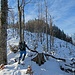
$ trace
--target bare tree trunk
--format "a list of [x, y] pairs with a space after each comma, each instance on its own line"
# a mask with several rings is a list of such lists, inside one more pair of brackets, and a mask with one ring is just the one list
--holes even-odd
[[[11, 17], [10, 15], [10, 17], [11, 21], [12, 19], [11, 24], [13, 28], [13, 31], [12, 36], [15, 37], [15, 31], [14, 24], [15, 18], [14, 11], [12, 9], [10, 12]], [[9, 19], [9, 21], [10, 21], [10, 20]]]
[[50, 14], [50, 48], [51, 50], [51, 46], [52, 42], [51, 43], [52, 37], [52, 19]]
[[24, 25], [25, 21], [24, 10], [24, 5], [23, 8], [23, 29], [22, 27], [23, 31], [22, 36], [22, 41], [24, 41]]
[[[38, 2], [38, 26], [40, 24], [40, 20], [39, 22], [40, 16], [40, 8], [39, 10], [40, 6], [39, 1]], [[39, 28], [37, 28], [37, 33], [38, 31], [37, 36], [38, 41], [39, 39]]]
[[[19, 18], [19, 22], [20, 34], [20, 41], [24, 41], [24, 29], [23, 28], [25, 19], [24, 21], [24, 10], [25, 5], [31, 2], [31, 0], [29, 0], [27, 3], [26, 0], [22, 0], [21, 2], [21, 0], [17, 0], [18, 6], [18, 10]], [[22, 18], [23, 16], [23, 26], [22, 23]], [[23, 14], [23, 15], [22, 15], [22, 14]]]
[[19, 23], [20, 35], [20, 41], [22, 41], [22, 30], [21, 19], [22, 14], [21, 11], [20, 1], [18, 0], [18, 7], [19, 19]]
[[[42, 34], [43, 26], [42, 29], [39, 31], [41, 31], [40, 34], [40, 39], [42, 45], [42, 37], [43, 39]], [[43, 24], [42, 19], [42, 2], [41, 5], [41, 24], [40, 22], [41, 26]]]
[[[47, 52], [48, 50], [48, 24], [46, 27], [46, 32], [47, 44]], [[46, 0], [44, 0], [46, 9], [45, 13], [46, 11], [46, 25], [47, 23], [47, 12], [48, 14], [47, 9], [47, 5]]]
[[0, 4], [1, 2], [0, 11], [0, 64], [3, 64], [1, 63], [6, 64], [7, 64], [7, 18], [8, 14], [7, 16], [8, 8], [7, 2], [9, 1], [6, 0], [0, 0], [1, 1]]

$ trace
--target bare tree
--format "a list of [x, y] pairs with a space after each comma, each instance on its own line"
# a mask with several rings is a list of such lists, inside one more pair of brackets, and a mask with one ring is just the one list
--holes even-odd
[[52, 19], [50, 14], [50, 48], [51, 50], [51, 46], [52, 34]]
[[11, 25], [13, 29], [13, 34], [12, 32], [13, 38], [15, 36], [14, 27], [15, 15], [13, 10], [9, 10], [10, 14], [9, 19], [10, 17], [11, 23]]
[[24, 13], [24, 8], [27, 4], [31, 2], [31, 0], [29, 0], [27, 3], [26, 0], [17, 0], [18, 6], [18, 10], [19, 18], [19, 22], [20, 34], [20, 41], [24, 41], [24, 30], [22, 26], [22, 16], [23, 18], [23, 25], [24, 27], [25, 16], [24, 15], [25, 11]]
[[[38, 25], [40, 25], [40, 28], [43, 23], [42, 20], [42, 2], [39, 2], [38, 0]], [[38, 29], [40, 33], [38, 33], [40, 36], [40, 41], [42, 45], [42, 33], [43, 27], [39, 30], [39, 29], [38, 27], [37, 31]]]
[[3, 64], [1, 63], [6, 64], [7, 64], [7, 23], [8, 9], [8, 3], [7, 5], [8, 1], [6, 0], [0, 0], [1, 5], [0, 3], [1, 7], [0, 5], [0, 64]]
[[[45, 10], [46, 14], [46, 24], [48, 24], [47, 17], [48, 19], [47, 15], [48, 17], [48, 9], [46, 0], [44, 0], [45, 4], [46, 12]], [[47, 52], [48, 50], [48, 25], [46, 25], [46, 31], [47, 43]]]

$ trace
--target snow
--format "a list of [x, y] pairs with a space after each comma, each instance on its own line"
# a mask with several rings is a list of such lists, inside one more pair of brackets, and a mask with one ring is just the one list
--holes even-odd
[[[32, 51], [31, 53], [28, 49], [27, 52], [25, 59], [25, 65], [18, 64], [18, 62], [15, 62], [14, 59], [16, 58], [18, 61], [19, 53], [20, 52], [14, 53], [11, 51], [10, 50], [9, 45], [15, 46], [13, 45], [18, 45], [19, 41], [19, 36], [17, 39], [15, 34], [15, 37], [12, 36], [12, 29], [8, 29], [8, 33], [7, 46], [7, 57], [8, 63], [9, 64], [5, 65], [5, 69], [1, 70], [0, 71], [0, 75], [29, 75], [27, 74], [26, 73], [26, 72], [28, 65], [31, 65], [33, 71], [33, 75], [72, 75], [75, 73], [71, 74], [73, 73], [68, 73], [64, 71], [63, 72], [60, 68], [60, 64], [63, 64], [62, 61], [59, 61], [54, 59], [50, 57], [49, 56], [49, 60], [46, 60], [46, 61], [43, 65], [39, 66], [39, 65], [32, 61], [31, 62], [32, 57], [28, 57], [32, 54], [34, 53]], [[54, 42], [54, 46], [53, 49], [54, 53], [51, 55], [53, 55], [58, 58], [64, 58], [68, 61], [65, 63], [69, 63], [71, 62], [70, 60], [75, 57], [75, 46], [74, 46], [71, 44], [59, 39], [55, 38]], [[36, 49], [36, 51], [37, 49], [39, 53], [43, 52], [43, 45], [46, 45], [46, 41], [45, 39], [41, 45], [40, 41], [36, 42], [37, 41], [33, 41], [37, 38], [36, 37], [35, 33], [32, 33], [25, 31], [25, 40], [26, 42], [30, 49], [31, 48], [33, 50], [34, 50], [34, 46], [37, 42], [38, 46]], [[32, 34], [32, 39], [30, 35]]]

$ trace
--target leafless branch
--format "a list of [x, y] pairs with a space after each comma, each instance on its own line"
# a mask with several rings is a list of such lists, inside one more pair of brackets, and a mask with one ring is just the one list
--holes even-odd
[[33, 0], [29, 0], [29, 1], [25, 3], [25, 5], [31, 2]]

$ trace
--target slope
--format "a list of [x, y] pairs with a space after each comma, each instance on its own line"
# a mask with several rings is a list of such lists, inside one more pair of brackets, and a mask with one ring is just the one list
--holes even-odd
[[[6, 66], [5, 64], [5, 69], [4, 69], [0, 71], [0, 75], [27, 75], [26, 72], [28, 65], [31, 65], [33, 72], [34, 72], [33, 75], [72, 75], [75, 73], [69, 73], [71, 72], [68, 73], [64, 71], [63, 72], [60, 68], [60, 64], [62, 64], [62, 62], [54, 59], [50, 57], [49, 56], [49, 60], [46, 61], [43, 65], [39, 66], [35, 62], [31, 61], [32, 57], [30, 57], [32, 54], [35, 55], [35, 53], [31, 52], [28, 50], [27, 51], [26, 57], [24, 63], [25, 61], [25, 65], [24, 66], [22, 65], [18, 65], [17, 62], [14, 61], [14, 60], [16, 57], [18, 62], [19, 52], [15, 53], [14, 53], [10, 50], [9, 45], [15, 46], [13, 45], [18, 45], [19, 41], [19, 37], [17, 37], [17, 33], [14, 38], [12, 35], [12, 29], [8, 29], [9, 34], [8, 34], [7, 49], [8, 64]], [[54, 39], [54, 46], [51, 51], [50, 49], [48, 53], [50, 53], [54, 56], [60, 58], [58, 57], [62, 58], [66, 58], [64, 59], [68, 60], [67, 64], [68, 63], [70, 62], [68, 61], [75, 57], [75, 47], [69, 43], [66, 42], [62, 40], [55, 38]], [[44, 39], [45, 39], [42, 44], [41, 44], [40, 40], [36, 41], [37, 38], [36, 33], [32, 33], [25, 31], [25, 40], [27, 44], [30, 48], [34, 50], [35, 46], [36, 48], [36, 49], [39, 53], [44, 52], [45, 52], [43, 47], [46, 47], [46, 36], [44, 33]]]

